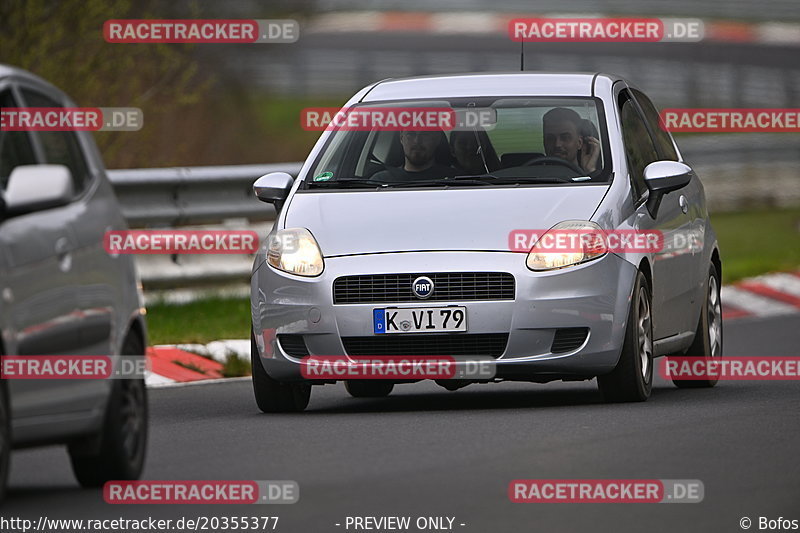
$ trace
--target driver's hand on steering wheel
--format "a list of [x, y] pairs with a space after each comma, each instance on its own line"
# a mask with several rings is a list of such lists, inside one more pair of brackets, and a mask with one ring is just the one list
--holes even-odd
[[593, 173], [596, 169], [600, 151], [600, 142], [598, 138], [587, 136], [583, 138], [583, 145], [581, 149], [580, 166], [588, 173]]

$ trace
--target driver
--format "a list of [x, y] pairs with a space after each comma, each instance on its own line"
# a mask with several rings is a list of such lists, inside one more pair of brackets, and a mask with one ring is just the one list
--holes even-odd
[[375, 174], [372, 179], [380, 181], [392, 182], [432, 180], [455, 175], [454, 169], [437, 163], [435, 157], [438, 148], [444, 137], [443, 132], [438, 131], [401, 131], [400, 140], [404, 154], [404, 163], [402, 167], [389, 167]]
[[596, 171], [600, 150], [600, 142], [596, 137], [590, 136], [583, 137], [580, 133], [582, 124], [582, 120], [579, 114], [573, 110], [566, 108], [553, 108], [543, 116], [544, 145], [546, 156], [561, 158], [571, 163], [589, 175]]

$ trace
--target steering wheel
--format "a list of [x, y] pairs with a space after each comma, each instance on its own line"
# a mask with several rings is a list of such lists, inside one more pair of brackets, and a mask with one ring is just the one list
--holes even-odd
[[540, 165], [555, 164], [564, 166], [575, 172], [580, 176], [586, 173], [572, 163], [559, 157], [549, 156], [542, 156], [540, 157], [536, 157], [526, 162], [522, 166], [527, 166]]

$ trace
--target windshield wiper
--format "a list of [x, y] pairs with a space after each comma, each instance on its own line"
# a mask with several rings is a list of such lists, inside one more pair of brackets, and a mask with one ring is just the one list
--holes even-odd
[[478, 175], [459, 175], [449, 179], [458, 180], [492, 180], [503, 179], [491, 174], [482, 174]]
[[565, 178], [549, 177], [500, 177], [490, 174], [482, 174], [484, 175], [466, 176], [457, 176], [452, 179], [456, 180], [473, 181], [478, 180], [484, 183], [497, 184], [518, 184], [527, 182], [546, 183], [571, 183], [571, 181]]
[[533, 182], [546, 184], [555, 183], [571, 183], [571, 181], [563, 178], [528, 177], [512, 178], [503, 178], [489, 174], [471, 176], [466, 175], [428, 180], [422, 180], [387, 182], [368, 179], [341, 179], [329, 181], [306, 182], [306, 188], [324, 188], [335, 189], [358, 188], [403, 188], [449, 186], [513, 185]]
[[483, 185], [494, 183], [494, 181], [481, 180], [477, 179], [471, 179], [468, 177], [462, 177], [458, 179], [452, 178], [447, 178], [428, 180], [420, 180], [397, 182], [392, 182], [388, 185], [393, 188], [398, 187], [417, 187], [440, 186], [460, 186]]
[[419, 180], [403, 182], [391, 182], [388, 184], [390, 188], [417, 187], [454, 186], [497, 185], [515, 185], [531, 183], [538, 184], [551, 184], [572, 183], [571, 181], [561, 178], [541, 178], [533, 177], [511, 178], [502, 178], [486, 174], [488, 175], [466, 176], [458, 176], [454, 177], [429, 180]]
[[368, 179], [337, 179], [339, 180], [327, 181], [314, 181], [306, 182], [306, 188], [366, 188], [379, 187], [384, 188], [390, 185], [386, 182]]
[[494, 184], [507, 185], [514, 183], [523, 183], [529, 181], [534, 181], [537, 183], [572, 183], [572, 181], [566, 178], [545, 177], [531, 176], [516, 178], [508, 178], [496, 176], [493, 174], [478, 174], [474, 176], [457, 176], [452, 179], [459, 180], [479, 180]]

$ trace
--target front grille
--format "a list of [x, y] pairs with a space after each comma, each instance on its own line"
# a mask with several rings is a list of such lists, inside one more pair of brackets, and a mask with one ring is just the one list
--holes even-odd
[[[333, 304], [358, 304], [412, 302], [443, 301], [513, 300], [515, 295], [515, 280], [512, 274], [500, 272], [447, 272], [427, 274], [382, 274], [348, 276], [337, 278], [333, 285]], [[433, 295], [423, 300], [415, 296], [412, 291], [412, 282], [421, 275], [431, 278], [434, 285]]]
[[342, 337], [344, 348], [348, 355], [369, 356], [486, 356], [496, 358], [501, 356], [505, 349], [508, 338], [508, 333], [487, 334], [387, 334], [363, 337]]
[[581, 346], [585, 341], [589, 331], [589, 328], [561, 328], [556, 331], [551, 347], [551, 353], [563, 353], [575, 350]]
[[309, 355], [309, 353], [302, 335], [288, 334], [278, 335], [278, 340], [283, 351], [287, 354], [294, 357], [304, 357]]

